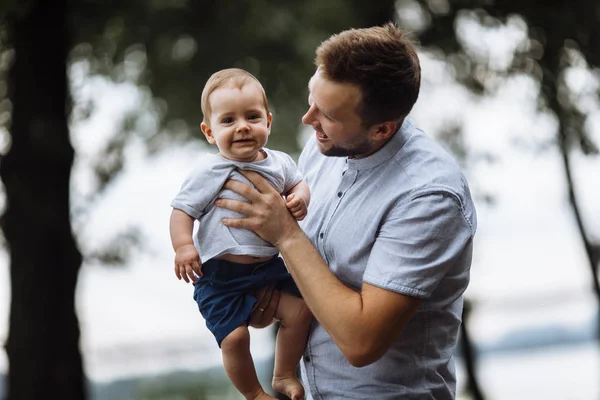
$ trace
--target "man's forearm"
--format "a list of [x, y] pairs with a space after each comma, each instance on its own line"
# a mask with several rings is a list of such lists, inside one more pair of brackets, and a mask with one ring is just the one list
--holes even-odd
[[360, 292], [351, 289], [345, 285], [331, 272], [318, 252], [300, 229], [278, 243], [278, 248], [301, 292], [305, 301], [316, 318], [330, 335], [350, 364], [356, 367], [365, 366], [378, 360], [389, 348], [396, 339], [405, 325], [415, 313], [420, 303], [419, 299], [390, 291], [363, 282]]
[[366, 332], [364, 323], [361, 294], [347, 287], [332, 273], [308, 238], [300, 231], [291, 238], [280, 244], [279, 249], [289, 270], [300, 290], [306, 303], [317, 319], [331, 336], [341, 350], [346, 354]]

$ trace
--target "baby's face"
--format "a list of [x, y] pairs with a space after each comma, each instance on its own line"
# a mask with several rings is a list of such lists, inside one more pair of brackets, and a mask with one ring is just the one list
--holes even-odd
[[208, 98], [211, 108], [211, 115], [210, 120], [207, 124], [203, 124], [202, 129], [209, 143], [217, 145], [221, 156], [232, 160], [249, 162], [261, 159], [260, 151], [266, 144], [270, 131], [272, 115], [267, 113], [262, 92], [256, 83], [250, 82], [240, 88], [230, 85], [224, 85], [214, 90]]

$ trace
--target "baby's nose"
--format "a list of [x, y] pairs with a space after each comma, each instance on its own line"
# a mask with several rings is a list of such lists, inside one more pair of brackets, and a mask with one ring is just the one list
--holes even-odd
[[249, 130], [249, 124], [245, 121], [240, 121], [237, 125], [237, 131], [245, 131]]

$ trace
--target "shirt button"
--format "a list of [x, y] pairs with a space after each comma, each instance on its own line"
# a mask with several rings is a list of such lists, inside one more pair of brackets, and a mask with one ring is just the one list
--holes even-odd
[[338, 197], [342, 197], [343, 193], [342, 192], [338, 192], [337, 196], [338, 194]]
[[321, 239], [324, 237], [324, 234], [321, 232], [319, 236]]
[[304, 357], [304, 361], [307, 363], [309, 363], [311, 360], [310, 356], [306, 355]]

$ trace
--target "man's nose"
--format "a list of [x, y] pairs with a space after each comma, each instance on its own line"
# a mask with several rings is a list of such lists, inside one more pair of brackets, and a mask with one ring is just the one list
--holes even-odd
[[314, 120], [313, 106], [310, 106], [306, 113], [303, 115], [302, 120], [301, 118], [303, 124], [310, 125], [311, 125]]

